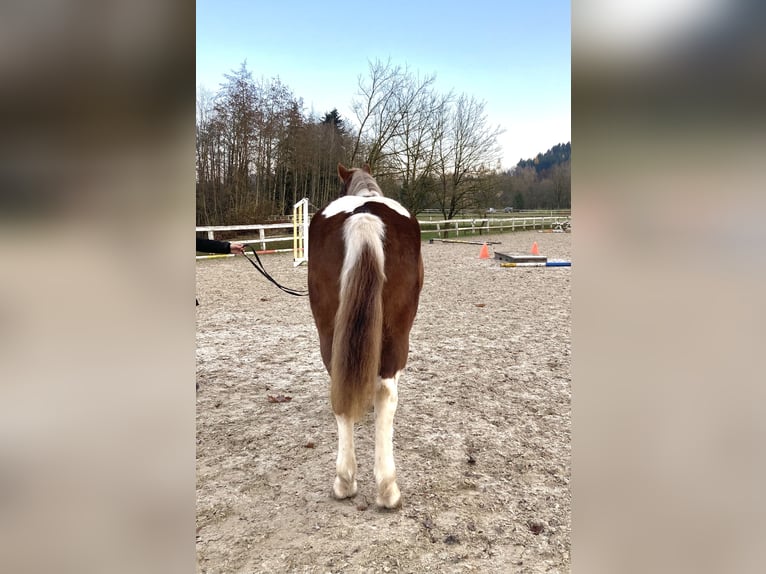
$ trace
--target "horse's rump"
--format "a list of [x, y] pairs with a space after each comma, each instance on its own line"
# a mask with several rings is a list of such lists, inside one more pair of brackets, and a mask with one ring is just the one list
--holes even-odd
[[405, 366], [409, 345], [408, 335], [414, 319], [423, 278], [419, 223], [397, 204], [385, 198], [373, 197], [343, 196], [315, 215], [309, 231], [309, 290], [312, 309], [319, 334], [323, 361], [332, 379], [331, 398], [335, 414], [348, 414], [356, 421], [369, 407], [375, 376], [390, 377]]

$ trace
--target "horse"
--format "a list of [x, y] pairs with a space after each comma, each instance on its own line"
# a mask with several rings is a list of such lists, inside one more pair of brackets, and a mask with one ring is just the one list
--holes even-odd
[[385, 197], [366, 164], [361, 168], [348, 169], [339, 163], [338, 172], [341, 182], [341, 196], [330, 203], [312, 217], [309, 228], [308, 288], [311, 310], [319, 337], [321, 356], [330, 378], [330, 401], [338, 427], [338, 447], [333, 494], [338, 500], [353, 497], [357, 492], [354, 426], [374, 403], [375, 423], [374, 475], [377, 487], [376, 504], [381, 509], [401, 508], [401, 494], [397, 484], [393, 450], [393, 421], [398, 402], [398, 382], [409, 352], [409, 336], [416, 314], [424, 278], [420, 229], [417, 219], [395, 200]]

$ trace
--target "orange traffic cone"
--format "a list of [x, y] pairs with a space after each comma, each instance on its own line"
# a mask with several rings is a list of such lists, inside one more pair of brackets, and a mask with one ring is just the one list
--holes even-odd
[[531, 254], [534, 255], [539, 255], [539, 252], [537, 242], [535, 241], [532, 246], [531, 250]]
[[489, 258], [489, 254], [488, 247], [487, 243], [484, 243], [481, 249], [479, 257], [481, 259], [487, 259]]

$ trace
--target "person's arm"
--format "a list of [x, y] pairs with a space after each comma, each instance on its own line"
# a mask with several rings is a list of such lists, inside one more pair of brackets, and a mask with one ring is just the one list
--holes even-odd
[[240, 243], [233, 243], [214, 240], [197, 238], [196, 251], [199, 252], [226, 254], [244, 254], [244, 244]]
[[229, 254], [231, 251], [229, 242], [207, 239], [196, 238], [196, 251], [199, 252], [221, 254]]

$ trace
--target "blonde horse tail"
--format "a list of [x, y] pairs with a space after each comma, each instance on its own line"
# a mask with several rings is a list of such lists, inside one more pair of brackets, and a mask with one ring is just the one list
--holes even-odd
[[345, 252], [340, 284], [339, 306], [335, 317], [330, 374], [331, 378], [331, 402], [334, 413], [344, 415], [354, 422], [359, 420], [370, 407], [380, 367], [383, 327], [382, 289], [385, 281], [383, 244], [384, 236], [384, 225], [379, 218], [368, 213], [351, 215], [344, 225]]

